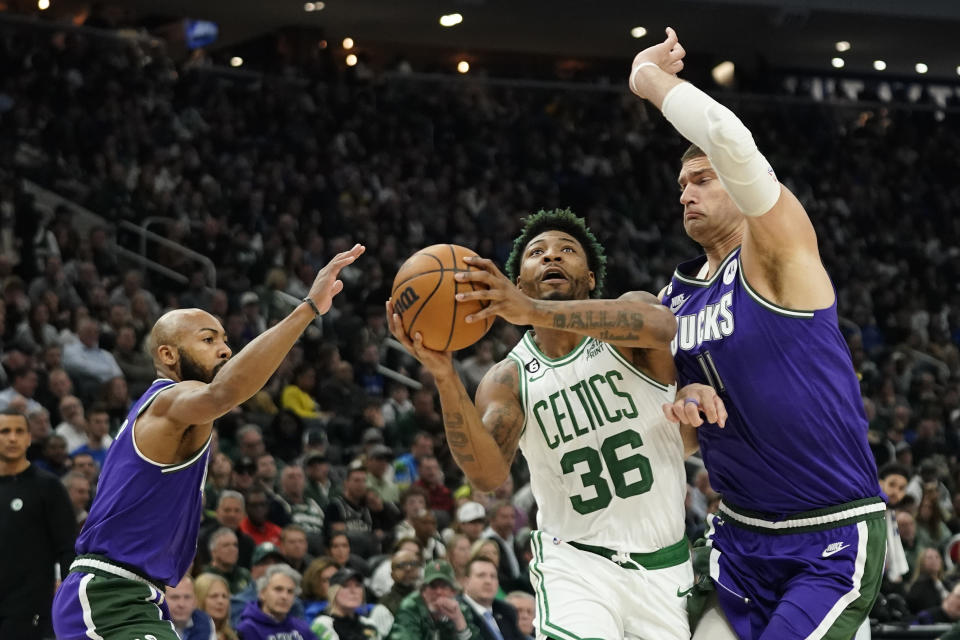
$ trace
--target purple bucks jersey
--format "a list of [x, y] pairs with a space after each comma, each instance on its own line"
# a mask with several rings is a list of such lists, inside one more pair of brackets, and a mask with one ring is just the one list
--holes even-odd
[[725, 429], [705, 425], [697, 430], [701, 452], [714, 489], [736, 507], [766, 514], [786, 515], [828, 507], [879, 495], [876, 466], [866, 439], [868, 426], [849, 350], [839, 330], [836, 304], [819, 311], [786, 310], [760, 297], [743, 278], [738, 248], [725, 258], [717, 272], [707, 281], [695, 277], [707, 258], [703, 256], [679, 266], [665, 292], [663, 302], [678, 318], [678, 333], [671, 345], [677, 366], [678, 387], [694, 382], [711, 385], [721, 395], [729, 414]]
[[210, 440], [186, 461], [175, 464], [162, 464], [151, 461], [138, 450], [134, 437], [136, 421], [158, 394], [172, 387], [176, 382], [168, 379], [159, 379], [134, 403], [116, 438], [110, 447], [90, 512], [76, 543], [77, 554], [100, 554], [115, 562], [130, 565], [156, 581], [175, 586], [186, 572], [195, 554], [202, 507], [202, 490], [205, 482]]

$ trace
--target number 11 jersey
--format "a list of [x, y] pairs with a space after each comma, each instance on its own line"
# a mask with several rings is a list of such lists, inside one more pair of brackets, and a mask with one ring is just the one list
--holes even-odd
[[552, 360], [541, 353], [529, 331], [507, 356], [519, 366], [520, 398], [526, 417], [520, 445], [530, 470], [532, 492], [539, 507], [537, 527], [548, 535], [564, 540], [634, 553], [647, 553], [673, 545], [684, 536], [684, 502], [686, 489], [682, 442], [677, 425], [664, 419], [661, 404], [674, 401], [675, 385], [663, 385], [638, 370], [613, 346], [586, 336], [569, 354]]
[[712, 385], [724, 401], [728, 414], [724, 430], [708, 424], [697, 429], [700, 448], [713, 487], [732, 505], [773, 518], [824, 508], [879, 495], [876, 466], [866, 438], [868, 427], [849, 349], [839, 330], [836, 303], [823, 310], [801, 311], [782, 308], [757, 294], [743, 276], [739, 248], [729, 253], [711, 279], [693, 277], [706, 261], [704, 256], [679, 266], [661, 300], [678, 318], [678, 333], [672, 345], [680, 387], [694, 382]]

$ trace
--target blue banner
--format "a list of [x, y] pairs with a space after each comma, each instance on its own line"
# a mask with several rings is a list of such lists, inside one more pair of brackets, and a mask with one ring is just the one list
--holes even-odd
[[210, 21], [200, 20], [193, 20], [187, 19], [185, 22], [185, 35], [187, 47], [193, 49], [209, 45], [215, 41], [218, 35], [218, 27], [216, 23]]

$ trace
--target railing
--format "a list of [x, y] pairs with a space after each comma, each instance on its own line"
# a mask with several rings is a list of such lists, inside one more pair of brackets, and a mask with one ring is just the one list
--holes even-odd
[[159, 234], [149, 230], [149, 226], [160, 223], [167, 224], [176, 224], [176, 219], [164, 217], [147, 217], [139, 226], [127, 221], [121, 221], [118, 226], [139, 236], [139, 251], [141, 256], [147, 258], [147, 243], [151, 240], [162, 246], [172, 250], [184, 256], [201, 264], [207, 276], [207, 287], [216, 288], [216, 267], [211, 259], [200, 253], [186, 247]]

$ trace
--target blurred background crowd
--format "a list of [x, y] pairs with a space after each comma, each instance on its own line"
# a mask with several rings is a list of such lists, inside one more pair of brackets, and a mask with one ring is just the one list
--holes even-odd
[[[81, 528], [104, 458], [132, 403], [156, 377], [143, 339], [164, 309], [199, 306], [221, 318], [234, 353], [290, 311], [331, 255], [361, 241], [368, 252], [344, 273], [345, 288], [331, 312], [309, 329], [261, 393], [217, 422], [205, 495], [206, 511], [191, 577], [170, 591], [170, 607], [186, 635], [198, 610], [208, 613], [220, 638], [233, 638], [262, 597], [274, 598], [322, 638], [409, 637], [417, 603], [462, 591], [466, 624], [484, 630], [481, 610], [509, 600], [516, 612], [497, 619], [502, 639], [532, 636], [533, 599], [528, 573], [536, 511], [522, 455], [507, 482], [491, 494], [472, 488], [450, 458], [432, 380], [389, 339], [383, 305], [398, 267], [415, 250], [441, 241], [462, 244], [503, 264], [522, 216], [542, 208], [569, 207], [586, 218], [609, 254], [607, 295], [662, 288], [677, 263], [694, 255], [694, 246], [683, 234], [676, 176], [684, 143], [662, 119], [624, 91], [593, 91], [389, 77], [328, 76], [303, 82], [280, 76], [237, 77], [182, 63], [140, 44], [87, 37], [82, 33], [2, 29], [0, 47], [0, 408], [20, 408], [29, 418], [32, 463], [62, 478]], [[887, 581], [873, 617], [884, 622], [954, 622], [960, 616], [960, 411], [960, 318], [958, 225], [960, 140], [956, 126], [928, 110], [783, 100], [781, 95], [731, 96], [725, 101], [743, 118], [781, 178], [803, 202], [818, 231], [821, 253], [837, 291], [842, 326], [859, 376], [877, 465], [895, 462], [905, 468], [906, 492], [894, 507], [909, 570]], [[482, 341], [457, 356], [457, 365], [471, 394], [486, 371], [517, 343], [523, 329], [498, 322]], [[159, 236], [210, 258], [213, 274], [184, 252], [161, 243], [144, 252], [148, 259], [186, 277], [184, 283], [125, 258], [117, 249], [140, 241], [123, 223], [139, 225], [150, 217]], [[687, 535], [694, 541], [718, 500], [698, 459], [688, 461]], [[298, 597], [264, 595], [256, 580], [295, 584]], [[50, 191], [72, 203], [42, 204], [38, 193]]]

